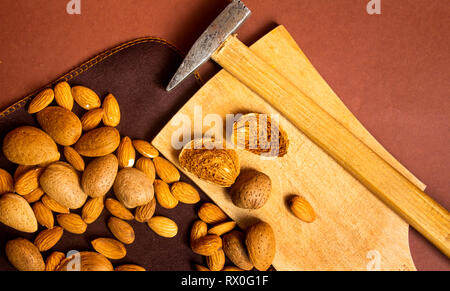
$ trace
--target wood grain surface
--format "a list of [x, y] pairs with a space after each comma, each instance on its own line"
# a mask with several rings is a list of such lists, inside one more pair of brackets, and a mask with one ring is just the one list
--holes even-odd
[[[277, 254], [273, 264], [279, 270], [369, 270], [378, 255], [381, 270], [414, 270], [408, 243], [408, 225], [294, 126], [282, 117], [280, 123], [288, 133], [290, 140], [290, 151], [285, 157], [274, 160], [261, 160], [260, 157], [243, 151], [238, 152], [243, 168], [254, 168], [269, 175], [273, 183], [272, 197], [262, 209], [254, 211], [239, 209], [233, 205], [226, 190], [199, 180], [188, 174], [221, 208], [244, 228], [257, 217], [271, 224], [275, 230], [277, 241]], [[353, 116], [316, 71], [283, 27], [278, 27], [254, 44], [251, 48], [259, 57], [268, 62], [304, 92], [308, 91], [318, 103], [328, 105], [324, 108], [338, 120], [342, 120], [343, 124], [359, 138], [367, 142], [369, 146], [399, 171], [407, 175], [412, 182], [423, 189], [423, 184], [415, 178], [380, 146]], [[202, 114], [216, 113], [225, 118], [225, 114], [254, 112], [267, 113], [277, 113], [271, 106], [225, 71], [221, 71], [199, 90], [196, 95], [177, 113], [193, 117], [194, 107], [202, 103]], [[302, 195], [311, 203], [318, 215], [318, 219], [312, 224], [302, 223], [291, 214], [286, 206], [286, 200], [293, 194]], [[167, 157], [177, 165], [178, 151], [173, 149], [171, 145], [172, 133], [180, 127], [169, 123], [154, 140], [153, 144]], [[209, 130], [204, 126], [203, 131]]]

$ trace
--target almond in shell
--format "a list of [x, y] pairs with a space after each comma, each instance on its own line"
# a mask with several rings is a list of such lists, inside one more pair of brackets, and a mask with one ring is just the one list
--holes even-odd
[[160, 216], [154, 216], [148, 221], [148, 225], [154, 232], [160, 236], [168, 238], [171, 238], [176, 236], [178, 232], [178, 227], [176, 223], [172, 220], [166, 217]]
[[94, 252], [80, 252], [69, 257], [63, 260], [59, 266], [58, 265], [57, 271], [115, 271], [110, 261], [106, 257], [101, 254]]
[[141, 223], [148, 222], [153, 216], [155, 212], [156, 206], [156, 200], [154, 197], [151, 202], [145, 205], [137, 207], [135, 213], [135, 217], [136, 221], [141, 222]]
[[58, 202], [47, 195], [44, 195], [41, 200], [43, 201], [41, 202], [53, 212], [59, 213], [66, 214], [70, 212], [69, 208], [65, 207], [58, 203]]
[[143, 267], [138, 265], [130, 264], [124, 264], [126, 265], [122, 265], [115, 268], [115, 271], [145, 271], [147, 270]]
[[35, 203], [34, 203], [32, 207], [33, 210], [38, 223], [43, 226], [49, 229], [53, 228], [54, 226], [54, 217], [52, 211], [41, 202], [39, 201]]
[[39, 233], [34, 242], [34, 243], [41, 253], [49, 250], [57, 244], [61, 238], [63, 234], [63, 230], [62, 227], [56, 226], [56, 227], [49, 229], [44, 230]]
[[14, 191], [14, 182], [12, 177], [10, 173], [3, 169], [0, 169], [0, 194], [10, 193]]
[[133, 140], [133, 145], [138, 152], [144, 157], [149, 158], [154, 158], [158, 156], [159, 154], [158, 150], [148, 142], [144, 140]]
[[104, 113], [103, 109], [102, 108], [99, 108], [88, 111], [82, 116], [81, 121], [83, 131], [87, 131], [91, 130], [95, 128], [99, 125], [102, 120]]
[[117, 156], [119, 163], [119, 167], [123, 168], [132, 167], [134, 167], [133, 166], [135, 162], [135, 150], [132, 143], [131, 139], [127, 136], [125, 136], [121, 141], [118, 148], [117, 149]]
[[120, 241], [125, 244], [132, 244], [135, 240], [135, 233], [131, 225], [124, 221], [120, 219], [115, 217], [111, 217], [108, 221], [108, 227], [113, 235]]
[[64, 155], [68, 163], [70, 163], [74, 169], [81, 172], [84, 171], [85, 167], [85, 164], [83, 159], [78, 152], [71, 147], [64, 147]]
[[118, 173], [115, 180], [113, 185], [114, 193], [118, 200], [126, 207], [131, 209], [140, 206], [150, 203], [154, 196], [154, 191], [153, 186], [148, 177], [142, 172], [134, 168], [122, 168]]
[[74, 101], [73, 98], [70, 85], [66, 82], [64, 81], [57, 84], [56, 84], [54, 88], [55, 100], [58, 105], [68, 110], [72, 110]]
[[103, 118], [103, 122], [106, 126], [110, 126], [115, 127], [120, 123], [121, 116], [120, 109], [119, 105], [116, 99], [112, 94], [108, 94], [105, 98], [102, 105], [104, 112]]
[[67, 231], [71, 233], [78, 234], [82, 234], [86, 231], [87, 227], [86, 221], [85, 223], [79, 214], [70, 213], [68, 214], [61, 214], [57, 215], [57, 221], [59, 225]]
[[222, 240], [219, 236], [215, 235], [207, 235], [202, 237], [201, 237], [193, 241], [191, 247], [193, 251], [194, 252], [200, 255], [206, 256], [210, 256], [212, 255], [221, 248], [222, 248]]
[[250, 260], [245, 244], [245, 236], [242, 232], [234, 230], [229, 233], [225, 234], [222, 239], [223, 241], [223, 249], [226, 255], [235, 265], [244, 270], [250, 270], [254, 267]]
[[211, 271], [221, 271], [223, 268], [225, 264], [225, 255], [223, 250], [221, 249], [220, 249], [210, 256], [207, 256], [206, 258], [206, 262], [208, 266]]
[[200, 200], [200, 196], [197, 190], [191, 185], [187, 183], [183, 182], [176, 182], [171, 185], [171, 191], [174, 197], [180, 201], [181, 202], [187, 204], [195, 204], [199, 202]]
[[72, 95], [76, 103], [83, 108], [87, 110], [98, 108], [101, 106], [101, 102], [99, 96], [92, 90], [86, 87], [82, 86], [75, 86], [71, 88], [72, 94]]
[[80, 137], [82, 133], [82, 127], [81, 122], [76, 114], [71, 111], [61, 107], [57, 106], [52, 106], [44, 109], [37, 114], [37, 119], [40, 125], [45, 132], [52, 137], [54, 141], [58, 144], [65, 146], [69, 146], [75, 144]]
[[81, 137], [75, 145], [75, 150], [80, 154], [87, 157], [97, 157], [104, 156], [108, 154], [112, 153], [116, 150], [120, 143], [120, 135], [117, 129], [110, 127], [100, 127], [87, 132], [83, 135]]
[[13, 130], [7, 134], [3, 141], [3, 150], [4, 154], [8, 160], [14, 163], [22, 165], [37, 165], [59, 159], [59, 153], [56, 144], [48, 134], [38, 128], [30, 126], [22, 126]]
[[275, 235], [271, 226], [265, 222], [261, 221], [247, 228], [245, 242], [248, 251], [249, 257], [255, 268], [260, 271], [266, 271], [270, 267], [275, 256], [276, 250], [276, 246]]
[[14, 186], [15, 190], [15, 192], [23, 196], [29, 194], [33, 191], [39, 187], [39, 178], [42, 173], [44, 169], [40, 167], [36, 167], [29, 170], [24, 173], [19, 177], [17, 178]]
[[154, 182], [155, 178], [155, 168], [153, 163], [151, 159], [150, 158], [142, 157], [138, 159], [135, 166], [136, 168], [137, 169], [145, 173], [152, 183]]
[[108, 238], [98, 238], [94, 240], [91, 243], [94, 249], [101, 254], [110, 259], [114, 259], [116, 260], [121, 259], [125, 257], [127, 252], [125, 246], [120, 242], [114, 239]]
[[180, 177], [180, 174], [176, 167], [171, 163], [165, 159], [161, 157], [158, 156], [153, 159], [153, 161], [157, 175], [165, 182], [170, 184], [171, 183], [179, 181]]
[[64, 253], [55, 251], [48, 256], [45, 263], [45, 271], [55, 271], [60, 264], [66, 257]]
[[8, 193], [0, 196], [0, 222], [10, 227], [20, 231], [28, 233], [32, 233], [36, 232], [38, 228], [38, 224], [34, 213], [31, 207], [28, 203], [22, 196], [16, 194]]
[[92, 198], [85, 203], [82, 210], [82, 220], [88, 224], [94, 223], [98, 218], [101, 214], [104, 208], [104, 197], [98, 197], [96, 198]]
[[34, 97], [29, 106], [28, 111], [29, 115], [40, 111], [47, 107], [53, 100], [54, 98], [54, 91], [50, 88], [49, 88], [42, 91]]
[[118, 170], [118, 160], [114, 154], [108, 154], [108, 155], [94, 159], [88, 164], [83, 173], [81, 181], [82, 188], [85, 193], [91, 197], [100, 197], [106, 195], [107, 193], [112, 187], [116, 178]]
[[160, 205], [164, 208], [169, 209], [175, 208], [178, 204], [178, 199], [177, 199], [173, 196], [171, 192], [168, 184], [161, 180], [156, 179], [154, 182], [154, 186], [156, 198], [159, 204]]
[[215, 224], [227, 221], [228, 219], [227, 215], [217, 206], [211, 203], [207, 202], [202, 205], [199, 210], [198, 213], [199, 218], [203, 221], [208, 224]]
[[308, 223], [312, 223], [316, 218], [316, 215], [314, 210], [310, 204], [307, 200], [299, 196], [294, 196], [289, 202], [290, 208], [294, 215], [301, 220]]
[[125, 220], [132, 220], [135, 218], [134, 217], [130, 210], [126, 208], [123, 204], [116, 200], [111, 198], [107, 198], [105, 202], [105, 206], [112, 215], [118, 218]]
[[42, 256], [37, 247], [29, 241], [22, 238], [18, 238], [7, 242], [5, 250], [7, 257], [9, 261], [17, 270], [22, 271], [45, 271], [45, 264]]
[[252, 169], [248, 169], [243, 171], [242, 171], [236, 181], [232, 186], [230, 191], [230, 195], [234, 204], [240, 208], [249, 209], [258, 209], [264, 206], [269, 199], [272, 188], [271, 180], [270, 177], [263, 173]]

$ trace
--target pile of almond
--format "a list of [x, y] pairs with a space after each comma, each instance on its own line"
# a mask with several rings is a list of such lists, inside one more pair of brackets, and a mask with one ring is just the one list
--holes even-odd
[[[33, 233], [38, 231], [38, 225], [44, 226], [44, 230], [40, 231], [33, 242], [20, 238], [9, 241], [6, 246], [6, 254], [11, 264], [19, 270], [66, 270], [72, 268], [74, 256], [66, 258], [62, 252], [51, 252], [44, 261], [42, 253], [50, 251], [61, 239], [65, 232], [83, 234], [91, 223], [95, 222], [106, 207], [112, 215], [107, 223], [112, 235], [91, 240], [93, 250], [79, 253], [81, 270], [114, 270], [111, 260], [123, 259], [127, 254], [126, 245], [134, 243], [135, 233], [128, 221], [134, 220], [148, 224], [149, 228], [162, 237], [174, 237], [178, 231], [177, 224], [168, 217], [154, 216], [156, 201], [163, 208], [174, 208], [179, 202], [193, 204], [201, 199], [195, 187], [180, 181], [180, 173], [170, 162], [159, 156], [159, 152], [147, 141], [122, 137], [115, 127], [120, 123], [121, 115], [118, 102], [111, 93], [102, 102], [94, 90], [81, 86], [72, 87], [66, 82], [62, 82], [41, 92], [30, 103], [28, 112], [35, 115], [41, 128], [30, 126], [18, 127], [7, 134], [3, 141], [3, 152], [6, 158], [17, 165], [14, 176], [0, 168], [0, 222], [22, 232]], [[114, 269], [119, 271], [139, 271], [145, 269], [137, 265], [122, 265]], [[86, 111], [80, 119], [72, 110], [75, 102]], [[116, 199], [106, 197], [112, 188]], [[62, 151], [66, 162], [60, 161]], [[82, 209], [77, 213], [71, 211]]]

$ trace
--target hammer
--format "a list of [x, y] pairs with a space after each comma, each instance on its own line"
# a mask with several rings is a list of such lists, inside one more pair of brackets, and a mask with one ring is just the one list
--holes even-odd
[[355, 136], [340, 123], [277, 71], [257, 56], [233, 34], [239, 27], [251, 14], [250, 10], [239, 0], [233, 0], [213, 22], [194, 44], [168, 85], [167, 90], [171, 90], [184, 79], [192, 73], [202, 64], [211, 58], [228, 72], [267, 102], [357, 179], [375, 195], [408, 223], [417, 230], [448, 257], [450, 257], [450, 216], [449, 212], [412, 183]]

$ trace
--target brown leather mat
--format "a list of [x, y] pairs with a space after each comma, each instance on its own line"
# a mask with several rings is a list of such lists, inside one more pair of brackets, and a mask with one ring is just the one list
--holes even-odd
[[[105, 52], [92, 59], [55, 81], [66, 80], [72, 85], [82, 85], [91, 88], [102, 98], [110, 92], [116, 97], [121, 107], [122, 117], [118, 130], [124, 135], [136, 138], [151, 140], [180, 108], [199, 88], [201, 83], [198, 76], [191, 77], [169, 93], [164, 88], [182, 60], [182, 55], [175, 47], [163, 40], [156, 38], [143, 38], [129, 42]], [[180, 203], [175, 209], [169, 210], [157, 207], [155, 215], [163, 215], [174, 219], [179, 227], [179, 234], [174, 238], [170, 239], [159, 237], [149, 229], [147, 225], [135, 222], [131, 223], [136, 233], [136, 242], [127, 247], [128, 254], [126, 258], [118, 261], [112, 261], [115, 266], [125, 263], [139, 264], [150, 270], [192, 270], [195, 263], [204, 263], [202, 257], [194, 254], [189, 247], [189, 238], [190, 226], [196, 218], [196, 211], [200, 204], [193, 206]], [[106, 208], [99, 219], [88, 227], [87, 232], [83, 235], [76, 235], [65, 232], [62, 239], [51, 251], [44, 253], [44, 259], [52, 251], [91, 250], [90, 241], [98, 237], [113, 237], [105, 224], [110, 215]], [[12, 129], [21, 125], [37, 125], [35, 118], [26, 112], [26, 106], [31, 97], [27, 97], [0, 114], [0, 140]], [[27, 235], [0, 224], [0, 270], [14, 270], [7, 260], [4, 249], [7, 241], [20, 236], [33, 240], [36, 234]], [[0, 160], [0, 167], [13, 173], [16, 167], [1, 155]], [[80, 116], [83, 110], [76, 104], [73, 111]], [[199, 189], [203, 201], [210, 201]], [[183, 182], [189, 179], [182, 175]]]

